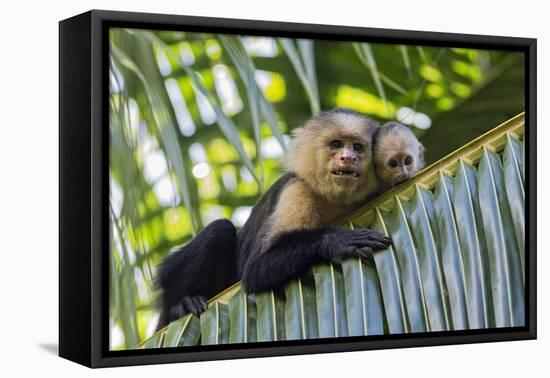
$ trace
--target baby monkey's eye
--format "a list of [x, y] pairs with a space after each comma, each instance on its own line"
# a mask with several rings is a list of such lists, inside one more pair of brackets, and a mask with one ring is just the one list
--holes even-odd
[[333, 149], [339, 149], [339, 148], [343, 147], [343, 142], [339, 140], [332, 140], [329, 145]]
[[394, 168], [398, 166], [398, 164], [396, 160], [393, 159], [389, 161], [388, 164], [390, 167]]
[[408, 157], [404, 160], [404, 164], [406, 165], [410, 165], [412, 162], [412, 157], [408, 156], [410, 157]]
[[353, 145], [353, 149], [358, 152], [362, 151], [364, 150], [364, 146], [362, 144], [356, 143], [354, 144]]

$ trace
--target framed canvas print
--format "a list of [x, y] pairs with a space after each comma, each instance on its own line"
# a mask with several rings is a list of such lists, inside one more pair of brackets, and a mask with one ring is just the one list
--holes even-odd
[[527, 339], [536, 338], [536, 43], [534, 39], [102, 11], [92, 11], [60, 22], [60, 356], [91, 367], [98, 367]]

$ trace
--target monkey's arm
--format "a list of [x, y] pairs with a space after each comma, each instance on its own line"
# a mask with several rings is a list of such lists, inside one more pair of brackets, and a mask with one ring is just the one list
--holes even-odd
[[279, 197], [274, 211], [269, 220], [264, 223], [260, 232], [256, 235], [257, 241], [247, 256], [241, 271], [241, 278], [246, 291], [250, 293], [264, 291], [278, 287], [290, 280], [300, 277], [308, 271], [311, 266], [321, 261], [340, 260], [347, 257], [356, 256], [365, 257], [365, 251], [360, 249], [366, 247], [377, 249], [383, 248], [390, 244], [391, 240], [380, 233], [368, 229], [352, 230], [340, 229], [328, 226], [336, 223], [320, 207], [328, 207], [326, 203], [322, 202], [301, 182], [295, 180], [287, 185]]
[[375, 249], [386, 248], [392, 240], [375, 231], [367, 229], [352, 230], [325, 228], [307, 230], [298, 230], [283, 233], [276, 238], [267, 250], [260, 253], [253, 253], [245, 264], [242, 277], [242, 281], [247, 293], [259, 292], [279, 287], [289, 281], [303, 275], [315, 264], [322, 261], [340, 260], [351, 256], [366, 257], [367, 252], [360, 248], [367, 247]]

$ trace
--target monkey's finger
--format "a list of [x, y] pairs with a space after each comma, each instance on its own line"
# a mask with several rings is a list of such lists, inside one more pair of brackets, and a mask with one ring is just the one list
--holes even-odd
[[203, 305], [200, 299], [200, 297], [193, 297], [192, 300], [193, 306], [192, 310], [193, 314], [198, 315], [202, 312]]
[[186, 311], [186, 313], [191, 313], [195, 315], [199, 315], [201, 313], [199, 305], [196, 300], [196, 297], [188, 296], [187, 296], [183, 298], [182, 303]]
[[360, 241], [356, 241], [351, 244], [354, 246], [360, 248], [365, 247], [369, 247], [373, 249], [383, 249], [387, 248], [388, 245], [382, 242], [374, 240], [362, 240]]
[[365, 248], [361, 249], [358, 248], [357, 251], [358, 256], [363, 259], [368, 259], [371, 255], [369, 250]]
[[374, 250], [378, 250], [387, 249], [388, 247], [388, 245], [384, 243], [374, 242], [367, 246]]
[[390, 238], [387, 237], [383, 239], [382, 242], [383, 243], [387, 245], [387, 246], [392, 245], [393, 245], [393, 240]]
[[372, 232], [368, 235], [372, 238], [378, 240], [386, 240], [391, 241], [392, 239], [388, 236], [379, 232], [375, 231], [370, 231]]
[[185, 311], [184, 307], [180, 304], [177, 304], [170, 309], [170, 314], [169, 318], [171, 322], [172, 321], [178, 319], [184, 315], [186, 311]]
[[372, 240], [382, 243], [386, 245], [390, 245], [393, 244], [393, 240], [390, 238], [384, 235], [375, 235], [371, 237], [371, 241]]
[[372, 245], [374, 243], [383, 244], [383, 243], [369, 239], [354, 239], [349, 242], [350, 245], [354, 247], [360, 248], [364, 247], [368, 247]]
[[208, 306], [204, 298], [199, 296], [200, 297], [196, 297], [197, 302], [197, 306], [201, 314], [204, 310], [205, 312]]
[[386, 246], [392, 244], [392, 240], [389, 238], [385, 236], [379, 235], [373, 234], [375, 235], [358, 235], [352, 238], [352, 243], [367, 243], [367, 244], [372, 242], [384, 244]]
[[387, 249], [391, 243], [391, 242], [389, 243], [385, 240], [372, 240], [367, 247], [370, 247], [374, 249]]
[[341, 261], [343, 259], [351, 257], [355, 257], [364, 258], [363, 253], [363, 252], [359, 247], [353, 246], [349, 246], [346, 248], [342, 248], [339, 252], [339, 259], [337, 259]]
[[186, 296], [182, 298], [182, 306], [186, 314], [190, 312], [193, 313], [194, 304], [193, 303], [193, 298], [189, 296]]
[[387, 240], [391, 241], [391, 238], [380, 232], [374, 230], [368, 229], [361, 229], [356, 232], [356, 235], [359, 235], [370, 238], [370, 239], [383, 241]]
[[192, 305], [191, 312], [195, 315], [199, 315], [206, 310], [207, 306], [205, 301], [203, 297], [197, 296], [195, 296], [191, 298]]

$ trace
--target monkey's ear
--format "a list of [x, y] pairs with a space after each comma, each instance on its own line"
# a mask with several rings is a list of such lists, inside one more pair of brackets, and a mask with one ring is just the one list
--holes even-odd
[[419, 154], [419, 159], [420, 169], [424, 167], [425, 164], [424, 157], [425, 148], [422, 143], [418, 142]]

